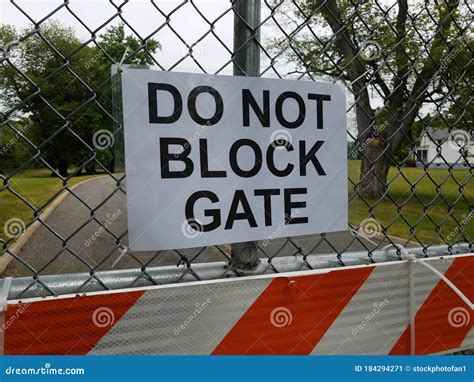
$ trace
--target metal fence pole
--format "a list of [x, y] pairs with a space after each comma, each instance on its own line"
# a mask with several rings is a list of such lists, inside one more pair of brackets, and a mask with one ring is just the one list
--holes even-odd
[[[237, 76], [260, 76], [260, 53], [259, 42], [260, 38], [261, 4], [261, 0], [234, 0], [234, 39], [233, 74]], [[231, 257], [232, 263], [236, 268], [243, 269], [251, 269], [256, 267], [260, 263], [256, 242], [249, 241], [249, 242], [236, 243], [231, 245]]]
[[122, 96], [121, 81], [121, 77], [119, 73], [117, 73], [117, 65], [113, 64], [111, 68], [112, 96], [113, 125], [114, 139], [113, 151], [112, 170], [115, 173], [124, 172], [125, 170], [124, 136], [123, 125]]

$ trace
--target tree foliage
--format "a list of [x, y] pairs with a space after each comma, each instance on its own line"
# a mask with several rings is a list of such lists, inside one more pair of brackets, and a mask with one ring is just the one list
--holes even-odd
[[[20, 135], [22, 146], [26, 145], [32, 159], [57, 171], [62, 176], [67, 176], [69, 166], [79, 166], [79, 173], [84, 168], [94, 172], [95, 162], [108, 166], [112, 156], [110, 150], [94, 150], [93, 141], [94, 132], [104, 129], [110, 130], [112, 126], [111, 77], [111, 65], [120, 61], [127, 48], [129, 53], [125, 64], [153, 64], [152, 56], [160, 47], [159, 43], [152, 39], [142, 41], [126, 32], [123, 24], [110, 27], [96, 39], [96, 43], [84, 44], [76, 35], [74, 30], [52, 19], [37, 27], [18, 30], [10, 25], [0, 25], [0, 45], [4, 47], [4, 54], [7, 58], [0, 65], [0, 89], [2, 93], [1, 109], [5, 115], [2, 129], [9, 142]], [[19, 159], [14, 150], [8, 150], [1, 160], [5, 161], [8, 156], [11, 162]], [[24, 127], [18, 135], [19, 122]]]
[[404, 0], [385, 2], [370, 0], [305, 0], [295, 2], [297, 8], [290, 17], [291, 11], [281, 8], [282, 19], [290, 19], [289, 23], [297, 26], [301, 31], [274, 42], [273, 48], [278, 50], [284, 48], [290, 38], [293, 49], [289, 50], [290, 62], [297, 62], [299, 71], [319, 77], [327, 77], [344, 80], [354, 97], [357, 125], [356, 141], [360, 144], [368, 142], [362, 151], [361, 178], [358, 186], [361, 196], [380, 198], [386, 191], [387, 175], [390, 164], [399, 164], [402, 155], [410, 155], [408, 148], [416, 146], [420, 130], [417, 121], [426, 124], [434, 120], [425, 118], [427, 113], [436, 114], [436, 120], [442, 120], [444, 126], [453, 129], [467, 129], [472, 118], [472, 108], [470, 104], [472, 81], [472, 42], [471, 11], [468, 5], [457, 0], [436, 1]]

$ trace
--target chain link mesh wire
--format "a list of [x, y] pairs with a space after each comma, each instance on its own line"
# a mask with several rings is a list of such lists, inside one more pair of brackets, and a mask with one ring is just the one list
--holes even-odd
[[[38, 17], [24, 1], [9, 1], [10, 13], [30, 26], [15, 33], [2, 28], [0, 128], [2, 141], [0, 199], [3, 228], [1, 258], [4, 264], [3, 276], [25, 277], [24, 292], [38, 287], [43, 295], [59, 293], [49, 281], [62, 274], [77, 273], [86, 274], [74, 291], [81, 292], [93, 283], [104, 289], [114, 288], [114, 270], [134, 269], [125, 286], [150, 285], [201, 279], [208, 261], [220, 278], [246, 274], [232, 263], [229, 245], [180, 250], [139, 253], [129, 252], [125, 219], [126, 176], [120, 170], [123, 142], [118, 75], [111, 75], [121, 59], [124, 64], [151, 66], [158, 70], [229, 74], [237, 51], [257, 42], [260, 49], [260, 76], [301, 80], [338, 82], [347, 94], [349, 190], [349, 230], [341, 234], [325, 234], [257, 242], [261, 273], [282, 272], [277, 257], [286, 256], [298, 260], [298, 270], [313, 269], [309, 256], [319, 253], [332, 254], [334, 265], [345, 265], [348, 253], [364, 250], [367, 262], [376, 262], [372, 254], [388, 245], [418, 247], [427, 255], [437, 244], [445, 244], [444, 254], [453, 254], [454, 243], [467, 243], [470, 252], [473, 241], [473, 215], [472, 78], [472, 9], [468, 1], [346, 0], [262, 1], [260, 24], [254, 29], [241, 19], [251, 33], [247, 43], [234, 49], [231, 35], [236, 2], [166, 1], [132, 2], [111, 0], [101, 17], [86, 17], [94, 8], [77, 8], [74, 1], [59, 2]], [[74, 187], [83, 171], [102, 174], [85, 184], [95, 184], [94, 192], [86, 192], [85, 185]], [[65, 23], [80, 33], [77, 41], [54, 34]], [[103, 34], [121, 24], [120, 45], [108, 43]], [[150, 270], [163, 266], [175, 269], [172, 278]], [[27, 181], [33, 171], [43, 171], [38, 183]], [[138, 6], [144, 18], [131, 12]], [[31, 187], [41, 190], [39, 198]], [[61, 92], [53, 86], [60, 82]]]

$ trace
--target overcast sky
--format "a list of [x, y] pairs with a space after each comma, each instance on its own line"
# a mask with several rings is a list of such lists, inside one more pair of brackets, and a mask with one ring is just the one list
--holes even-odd
[[[23, 29], [32, 23], [24, 13], [37, 22], [54, 12], [51, 17], [66, 25], [74, 28], [78, 37], [83, 41], [87, 41], [91, 36], [87, 29], [74, 17], [73, 13], [92, 30], [96, 29], [107, 23], [98, 33], [103, 32], [107, 26], [116, 25], [122, 21], [118, 16], [109, 21], [118, 12], [116, 8], [123, 4], [123, 0], [72, 0], [67, 7], [60, 7], [64, 4], [63, 0], [15, 0], [16, 6], [7, 0], [0, 0], [0, 22], [10, 24]], [[188, 49], [178, 36], [191, 45], [200, 39], [211, 28], [190, 2], [171, 0], [159, 0], [154, 2], [165, 15], [176, 9], [170, 16], [169, 25], [162, 28], [152, 37], [162, 44], [162, 50], [157, 55], [158, 62], [167, 70], [188, 53]], [[233, 14], [230, 0], [194, 0], [194, 4], [210, 23], [214, 22], [214, 33], [222, 40], [221, 44], [213, 34], [209, 34], [193, 48], [193, 55], [208, 73], [213, 73], [230, 61], [230, 54], [222, 44], [223, 43], [232, 51], [233, 27]], [[166, 19], [153, 5], [149, 0], [131, 0], [122, 7], [122, 17], [142, 37], [148, 36], [165, 23]], [[271, 38], [284, 36], [269, 19], [260, 30], [262, 43], [265, 47]], [[288, 63], [283, 55], [276, 65], [281, 76], [285, 76], [295, 69], [295, 63]], [[200, 71], [195, 62], [189, 57], [172, 70], [187, 71]], [[228, 64], [219, 74], [232, 74], [232, 66]], [[261, 68], [268, 67], [268, 61], [262, 53]], [[262, 11], [262, 19], [266, 19], [268, 12], [264, 5]], [[264, 76], [275, 76], [275, 72], [267, 71]], [[349, 120], [353, 120], [352, 112]]]
[[[122, 16], [135, 30], [142, 37], [148, 36], [165, 22], [165, 17], [147, 0], [132, 0], [122, 7]], [[210, 27], [197, 12], [191, 3], [187, 3], [171, 15], [169, 25], [190, 45], [198, 40]], [[68, 8], [91, 29], [96, 29], [106, 22], [116, 14], [117, 10], [111, 2], [103, 0], [72, 0]], [[193, 54], [206, 70], [218, 69], [230, 59], [230, 55], [218, 40], [210, 34], [194, 48]], [[163, 48], [161, 54], [158, 54], [158, 60], [165, 68], [169, 68], [188, 52], [185, 45], [167, 25], [152, 37], [159, 41]], [[41, 20], [63, 4], [62, 0], [22, 0], [14, 2], [35, 21]], [[27, 27], [30, 21], [20, 10], [7, 0], [0, 0], [0, 22], [12, 24], [18, 27]], [[230, 8], [230, 2], [225, 0], [200, 0], [195, 2], [203, 14], [212, 22]], [[63, 7], [52, 16], [66, 25], [71, 26], [76, 30], [78, 36], [85, 41], [90, 38], [90, 34], [75, 18], [67, 8]], [[233, 16], [229, 11], [215, 25], [215, 32], [230, 49], [232, 48], [232, 38]], [[180, 5], [182, 1], [159, 0], [155, 2], [163, 13], [167, 14]], [[179, 65], [179, 69], [195, 68], [196, 64], [189, 58]], [[118, 24], [121, 20], [117, 17], [106, 26]], [[113, 3], [118, 6], [124, 2], [115, 0]]]

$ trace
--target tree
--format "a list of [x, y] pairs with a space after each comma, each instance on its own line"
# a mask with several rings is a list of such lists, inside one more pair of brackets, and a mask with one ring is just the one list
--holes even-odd
[[[330, 1], [322, 0], [306, 0], [300, 2], [295, 13], [297, 20], [307, 20], [313, 33], [303, 35], [291, 36], [294, 49], [289, 58], [301, 62], [300, 69], [304, 72], [341, 79], [347, 83], [354, 95], [357, 126], [357, 140], [360, 146], [365, 143], [362, 153], [361, 174], [358, 189], [360, 195], [367, 198], [380, 198], [385, 194], [387, 187], [387, 175], [391, 163], [396, 161], [397, 155], [415, 144], [414, 127], [415, 121], [421, 118], [421, 108], [428, 103], [439, 104], [457, 114], [455, 109], [461, 105], [460, 98], [465, 98], [470, 87], [465, 86], [455, 90], [455, 85], [472, 77], [469, 61], [460, 64], [458, 55], [467, 54], [472, 43], [467, 36], [471, 11], [458, 0], [434, 1], [397, 0], [396, 4], [357, 0]], [[370, 90], [374, 90], [384, 106], [378, 109], [371, 104]], [[276, 48], [283, 46], [287, 40], [275, 43]], [[381, 113], [385, 118], [380, 118], [376, 113]]]
[[111, 158], [110, 152], [93, 150], [93, 133], [101, 129], [110, 129], [112, 125], [111, 80], [110, 65], [119, 61], [128, 46], [130, 53], [126, 63], [137, 64], [149, 64], [153, 62], [152, 56], [159, 47], [159, 43], [151, 39], [141, 41], [135, 37], [126, 35], [123, 25], [112, 26], [99, 36], [95, 45], [89, 46], [81, 42], [72, 28], [67, 27], [56, 21], [52, 20], [40, 25], [37, 29], [31, 28], [19, 31], [12, 26], [0, 25], [0, 44], [7, 47], [8, 58], [0, 67], [0, 89], [3, 95], [1, 109], [7, 111], [9, 125], [16, 115], [23, 119], [27, 117], [32, 125], [27, 134], [32, 143], [32, 155], [64, 177], [68, 175], [68, 168], [72, 165], [80, 164], [80, 169], [75, 173], [80, 173], [83, 167], [90, 169], [96, 158]]
[[29, 159], [31, 155], [28, 145], [22, 141], [23, 139], [20, 134], [26, 134], [30, 126], [27, 118], [25, 119], [18, 119], [13, 123], [15, 131], [10, 129], [0, 130], [0, 169], [12, 169], [21, 166], [21, 164]]
[[122, 58], [125, 51], [128, 48], [131, 53], [124, 62], [125, 64], [144, 65], [152, 65], [154, 62], [151, 55], [161, 48], [161, 46], [159, 42], [153, 39], [148, 39], [141, 43], [137, 38], [126, 34], [124, 25], [123, 23], [116, 26], [111, 26], [102, 34], [99, 37], [98, 45], [102, 53], [107, 56], [106, 60], [109, 64], [119, 62]]

